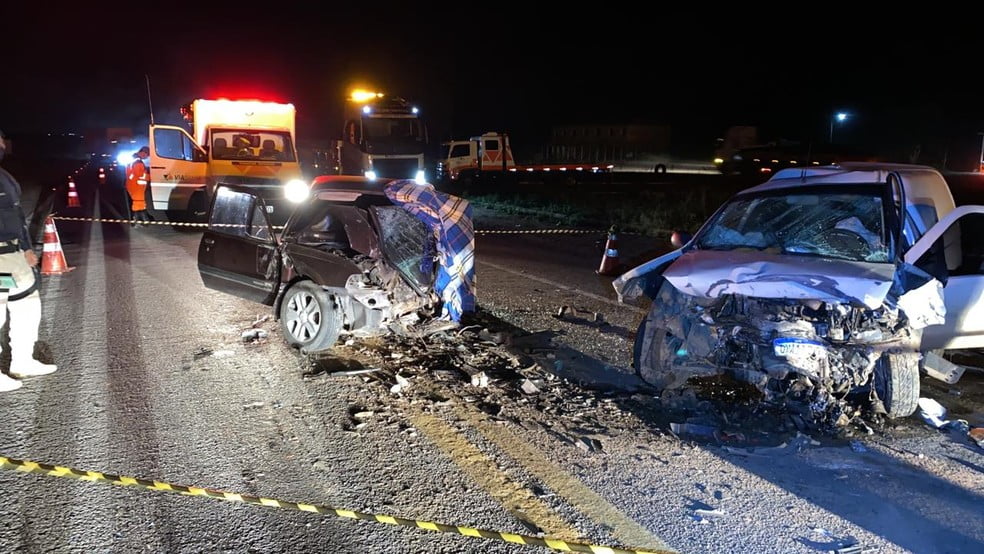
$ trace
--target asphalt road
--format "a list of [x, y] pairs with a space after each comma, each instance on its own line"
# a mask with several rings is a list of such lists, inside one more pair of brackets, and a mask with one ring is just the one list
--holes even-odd
[[[200, 233], [175, 231], [165, 226], [147, 228], [61, 221], [58, 228], [72, 273], [44, 279], [42, 336], [60, 369], [53, 375], [30, 379], [22, 389], [0, 396], [6, 422], [0, 429], [0, 455], [175, 483], [452, 524], [607, 544], [697, 552], [821, 552], [856, 543], [875, 552], [978, 552], [984, 550], [984, 452], [960, 436], [927, 429], [916, 417], [862, 439], [861, 447], [823, 438], [816, 445], [800, 441], [778, 448], [725, 447], [712, 441], [679, 440], [660, 421], [662, 404], [637, 386], [628, 368], [631, 339], [642, 308], [616, 304], [609, 279], [595, 274], [604, 237], [580, 235], [505, 235], [478, 238], [479, 303], [490, 319], [520, 335], [547, 336], [555, 379], [545, 378], [536, 393], [519, 392], [517, 382], [495, 377], [489, 387], [474, 387], [451, 366], [432, 371], [403, 370], [411, 385], [394, 394], [390, 381], [332, 376], [284, 345], [275, 321], [257, 324], [271, 333], [268, 341], [244, 345], [239, 334], [270, 309], [203, 288], [195, 262]], [[544, 549], [372, 523], [1, 470], [0, 552], [536, 552]], [[119, 191], [82, 176], [80, 209], [57, 208], [66, 216], [118, 213]], [[340, 348], [329, 361], [332, 367], [401, 367], [402, 352], [365, 349], [356, 344]], [[973, 424], [982, 422], [980, 376], [968, 375], [958, 397], [939, 387], [928, 390]], [[623, 259], [643, 258], [668, 247], [656, 238], [622, 237]], [[602, 315], [604, 326], [586, 317], [554, 317], [564, 304]]]

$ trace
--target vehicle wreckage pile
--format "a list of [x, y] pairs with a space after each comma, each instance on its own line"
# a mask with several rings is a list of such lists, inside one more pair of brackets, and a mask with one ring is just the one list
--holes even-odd
[[[884, 413], [873, 381], [879, 358], [894, 349], [910, 348], [914, 337], [906, 317], [895, 307], [885, 304], [873, 310], [844, 303], [753, 298], [730, 293], [710, 300], [682, 294], [670, 286], [664, 286], [657, 297], [647, 325], [648, 336], [642, 338], [642, 378], [664, 390], [694, 384], [700, 389], [699, 379], [727, 373], [738, 381], [754, 385], [761, 393], [763, 400], [826, 427], [844, 427], [869, 405], [874, 414]], [[651, 343], [657, 339], [655, 330], [664, 330], [669, 334], [658, 344]], [[856, 390], [867, 386], [867, 394], [859, 398]], [[831, 344], [833, 348], [820, 347], [821, 341]]]
[[[814, 402], [782, 402], [780, 398], [792, 399], [792, 390], [763, 403], [763, 395], [750, 384], [719, 375], [695, 378], [681, 388], [668, 389], [657, 395], [642, 383], [637, 390], [594, 390], [556, 375], [562, 347], [553, 343], [549, 333], [528, 333], [479, 310], [469, 325], [448, 328], [432, 327], [425, 333], [348, 340], [330, 357], [311, 360], [312, 372], [343, 376], [358, 376], [377, 389], [381, 399], [400, 398], [426, 402], [445, 402], [451, 397], [474, 405], [494, 418], [523, 422], [525, 409], [554, 416], [550, 432], [587, 451], [601, 450], [598, 439], [609, 433], [644, 427], [648, 432], [701, 436], [734, 445], [768, 444], [779, 440], [779, 434], [832, 429], [832, 422], [844, 426], [862, 414], [861, 401], [855, 404], [800, 382], [803, 397], [814, 394]], [[861, 380], [865, 376], [840, 369], [831, 372], [831, 379]], [[872, 355], [859, 348], [857, 355], [865, 357], [869, 375]], [[824, 399], [830, 404], [824, 411], [812, 410]], [[359, 360], [354, 371], [342, 359]]]

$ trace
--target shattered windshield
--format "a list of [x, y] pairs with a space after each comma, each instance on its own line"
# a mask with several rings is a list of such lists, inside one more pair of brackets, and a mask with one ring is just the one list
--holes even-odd
[[862, 192], [844, 192], [843, 186], [816, 191], [739, 197], [728, 203], [703, 233], [697, 244], [698, 248], [712, 250], [753, 249], [785, 254], [818, 256], [857, 261], [878, 262], [890, 262], [890, 253], [886, 234], [885, 213], [882, 197], [874, 190]]

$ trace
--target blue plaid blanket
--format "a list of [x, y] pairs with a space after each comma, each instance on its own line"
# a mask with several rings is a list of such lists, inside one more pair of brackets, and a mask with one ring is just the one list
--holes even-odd
[[434, 287], [443, 301], [442, 318], [459, 321], [463, 313], [475, 311], [474, 232], [471, 215], [471, 207], [467, 200], [436, 191], [432, 185], [426, 184], [422, 185], [410, 180], [398, 180], [387, 184], [385, 194], [393, 203], [402, 207], [434, 230], [439, 260], [439, 267]]

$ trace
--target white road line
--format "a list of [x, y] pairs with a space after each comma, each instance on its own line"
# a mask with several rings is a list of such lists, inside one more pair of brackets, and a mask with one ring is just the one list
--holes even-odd
[[519, 276], [564, 290], [575, 293], [579, 295], [623, 309], [644, 315], [647, 313], [644, 309], [631, 305], [618, 303], [617, 301], [592, 293], [585, 291], [547, 279], [516, 270], [497, 264], [483, 260], [478, 260], [479, 264], [491, 267], [501, 271]]

